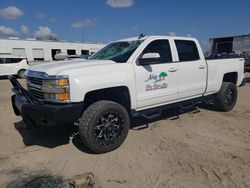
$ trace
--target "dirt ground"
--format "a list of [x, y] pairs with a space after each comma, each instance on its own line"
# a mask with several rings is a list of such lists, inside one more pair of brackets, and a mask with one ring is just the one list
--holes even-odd
[[195, 187], [199, 188], [214, 187], [222, 188], [227, 187], [241, 187], [246, 188], [250, 187], [250, 82], [239, 89], [237, 106], [230, 112], [225, 113], [199, 108], [200, 112], [196, 113], [192, 111], [180, 114], [173, 111], [169, 114], [165, 114], [161, 119], [150, 123], [142, 119], [133, 120], [134, 128], [130, 130], [129, 134], [123, 145], [115, 151], [104, 154], [94, 154], [82, 145], [76, 130], [73, 126], [34, 129], [30, 130], [25, 128], [21, 118], [14, 115], [10, 102], [11, 92], [11, 86], [8, 80], [1, 78], [0, 83], [0, 187], [69, 187], [68, 180], [76, 175], [92, 171], [96, 178], [96, 187], [112, 187], [117, 188], [124, 187], [163, 187]]

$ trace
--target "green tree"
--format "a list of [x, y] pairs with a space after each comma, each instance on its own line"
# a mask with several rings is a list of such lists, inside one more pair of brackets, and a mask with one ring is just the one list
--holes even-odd
[[159, 76], [159, 77], [162, 81], [162, 78], [164, 80], [166, 76], [167, 78], [168, 74], [165, 72], [161, 72]]

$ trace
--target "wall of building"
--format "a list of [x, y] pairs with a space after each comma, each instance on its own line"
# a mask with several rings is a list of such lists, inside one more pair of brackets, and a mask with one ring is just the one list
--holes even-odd
[[237, 54], [243, 54], [241, 53], [245, 54], [250, 55], [250, 35], [246, 36], [238, 37], [234, 37], [233, 44], [233, 51]]
[[223, 52], [230, 53], [234, 53], [240, 55], [250, 55], [250, 35], [243, 35], [241, 36], [233, 36], [229, 37], [213, 38], [209, 39], [210, 45], [209, 51], [210, 51], [209, 55], [214, 55], [219, 54]]
[[51, 50], [54, 49], [60, 49], [61, 51], [62, 52], [67, 54], [67, 49], [72, 49], [76, 50], [76, 54], [81, 54], [81, 50], [88, 50], [89, 54], [93, 53], [97, 51], [105, 45], [103, 44], [96, 44], [71, 42], [53, 41], [47, 41], [29, 40], [25, 40], [5, 39], [0, 39], [0, 54], [13, 54], [13, 49], [25, 49], [25, 55], [28, 59], [30, 61], [34, 61], [33, 54], [33, 49], [43, 49], [44, 53], [44, 61], [52, 61], [52, 55]]

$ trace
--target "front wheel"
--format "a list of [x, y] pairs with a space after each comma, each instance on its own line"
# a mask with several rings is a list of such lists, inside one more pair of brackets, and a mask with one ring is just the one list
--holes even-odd
[[24, 79], [25, 77], [25, 71], [26, 70], [23, 69], [19, 70], [17, 74], [18, 78]]
[[129, 116], [127, 111], [124, 107], [117, 103], [111, 101], [101, 100], [103, 101], [98, 101], [89, 106], [84, 112], [79, 122], [79, 128], [80, 136], [83, 142], [88, 148], [97, 153], [103, 153], [108, 152], [114, 150], [120, 146], [124, 141], [127, 136], [129, 129], [130, 125], [130, 121]]
[[230, 82], [223, 82], [220, 90], [217, 94], [216, 96], [215, 105], [218, 110], [226, 112], [232, 110], [236, 103], [237, 99], [237, 89], [235, 84]]

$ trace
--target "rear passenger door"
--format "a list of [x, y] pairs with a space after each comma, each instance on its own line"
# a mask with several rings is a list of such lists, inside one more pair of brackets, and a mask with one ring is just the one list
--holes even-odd
[[174, 40], [175, 45], [177, 50], [179, 61], [178, 60], [179, 68], [178, 66], [179, 76], [179, 99], [190, 98], [200, 96], [204, 93], [206, 86], [206, 82], [207, 70], [206, 63], [204, 59], [200, 57], [201, 50], [200, 49], [200, 54], [195, 41], [189, 40]]

